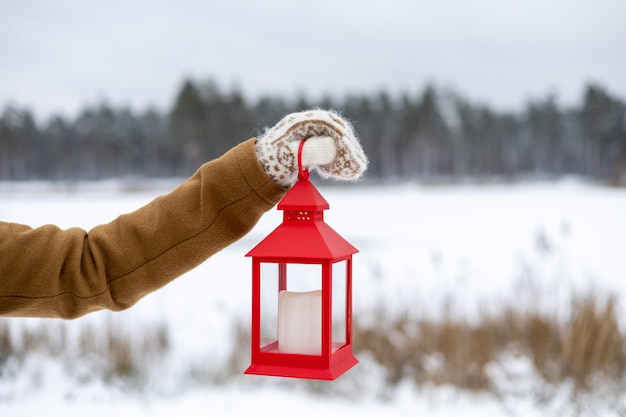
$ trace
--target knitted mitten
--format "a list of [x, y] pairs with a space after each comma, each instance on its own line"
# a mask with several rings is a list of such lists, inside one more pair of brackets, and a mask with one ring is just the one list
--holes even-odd
[[299, 143], [305, 140], [302, 152], [302, 165], [307, 168], [316, 170], [322, 177], [343, 180], [356, 180], [363, 174], [366, 169], [368, 161], [350, 123], [335, 112], [322, 110], [310, 110], [302, 112], [289, 114], [276, 125], [264, 133], [256, 143], [256, 151], [260, 161], [268, 175], [279, 185], [288, 186], [294, 182], [298, 173], [298, 165], [297, 156]]

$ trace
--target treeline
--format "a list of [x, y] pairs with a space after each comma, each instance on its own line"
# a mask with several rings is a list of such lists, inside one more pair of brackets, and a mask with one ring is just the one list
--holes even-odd
[[215, 158], [239, 142], [262, 133], [266, 126], [271, 126], [288, 113], [313, 107], [336, 109], [353, 122], [371, 161], [367, 177], [374, 180], [401, 179], [422, 180], [495, 177], [513, 179], [531, 176], [554, 177], [572, 174], [603, 182], [626, 184], [626, 104], [599, 85], [588, 84], [578, 105], [565, 109], [551, 96], [529, 102], [523, 111], [505, 112], [471, 102], [451, 91], [428, 86], [416, 95], [392, 96], [386, 92], [310, 100], [305, 96], [292, 100], [277, 96], [267, 96], [251, 102], [237, 89], [225, 90], [213, 81], [202, 82], [187, 80], [183, 84], [170, 110], [137, 111], [104, 103], [84, 109], [74, 118], [55, 116], [43, 123], [36, 121], [29, 110], [11, 106], [5, 108], [0, 117], [0, 180], [86, 180], [116, 177], [165, 177], [190, 175], [202, 162]]

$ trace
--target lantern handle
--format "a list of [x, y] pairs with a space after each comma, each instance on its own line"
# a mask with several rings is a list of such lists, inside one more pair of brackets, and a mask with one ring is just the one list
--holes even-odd
[[297, 160], [298, 158], [298, 180], [303, 181], [308, 181], [310, 176], [308, 169], [304, 168], [302, 165], [302, 153], [305, 141], [306, 140], [302, 140], [299, 144], [298, 151]]

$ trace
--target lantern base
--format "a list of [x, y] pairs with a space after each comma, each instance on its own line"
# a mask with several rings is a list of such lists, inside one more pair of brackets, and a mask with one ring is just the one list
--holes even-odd
[[251, 364], [244, 373], [251, 375], [257, 375], [281, 377], [326, 380], [334, 380], [346, 372], [359, 362], [353, 355], [346, 357], [340, 362], [329, 368], [311, 368], [261, 364]]

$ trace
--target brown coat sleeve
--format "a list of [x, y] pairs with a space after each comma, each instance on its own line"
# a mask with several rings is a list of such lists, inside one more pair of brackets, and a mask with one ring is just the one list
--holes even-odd
[[74, 318], [99, 309], [121, 310], [130, 307], [145, 295], [163, 286], [183, 273], [195, 267], [212, 255], [243, 236], [256, 224], [261, 215], [274, 206], [286, 191], [274, 183], [266, 174], [257, 159], [252, 138], [232, 149], [220, 158], [205, 164], [190, 178], [169, 194], [160, 197], [134, 212], [119, 217], [110, 223], [98, 226], [88, 232], [77, 228], [65, 230], [49, 225], [34, 229], [24, 225], [0, 222], [0, 315], [15, 316]]

